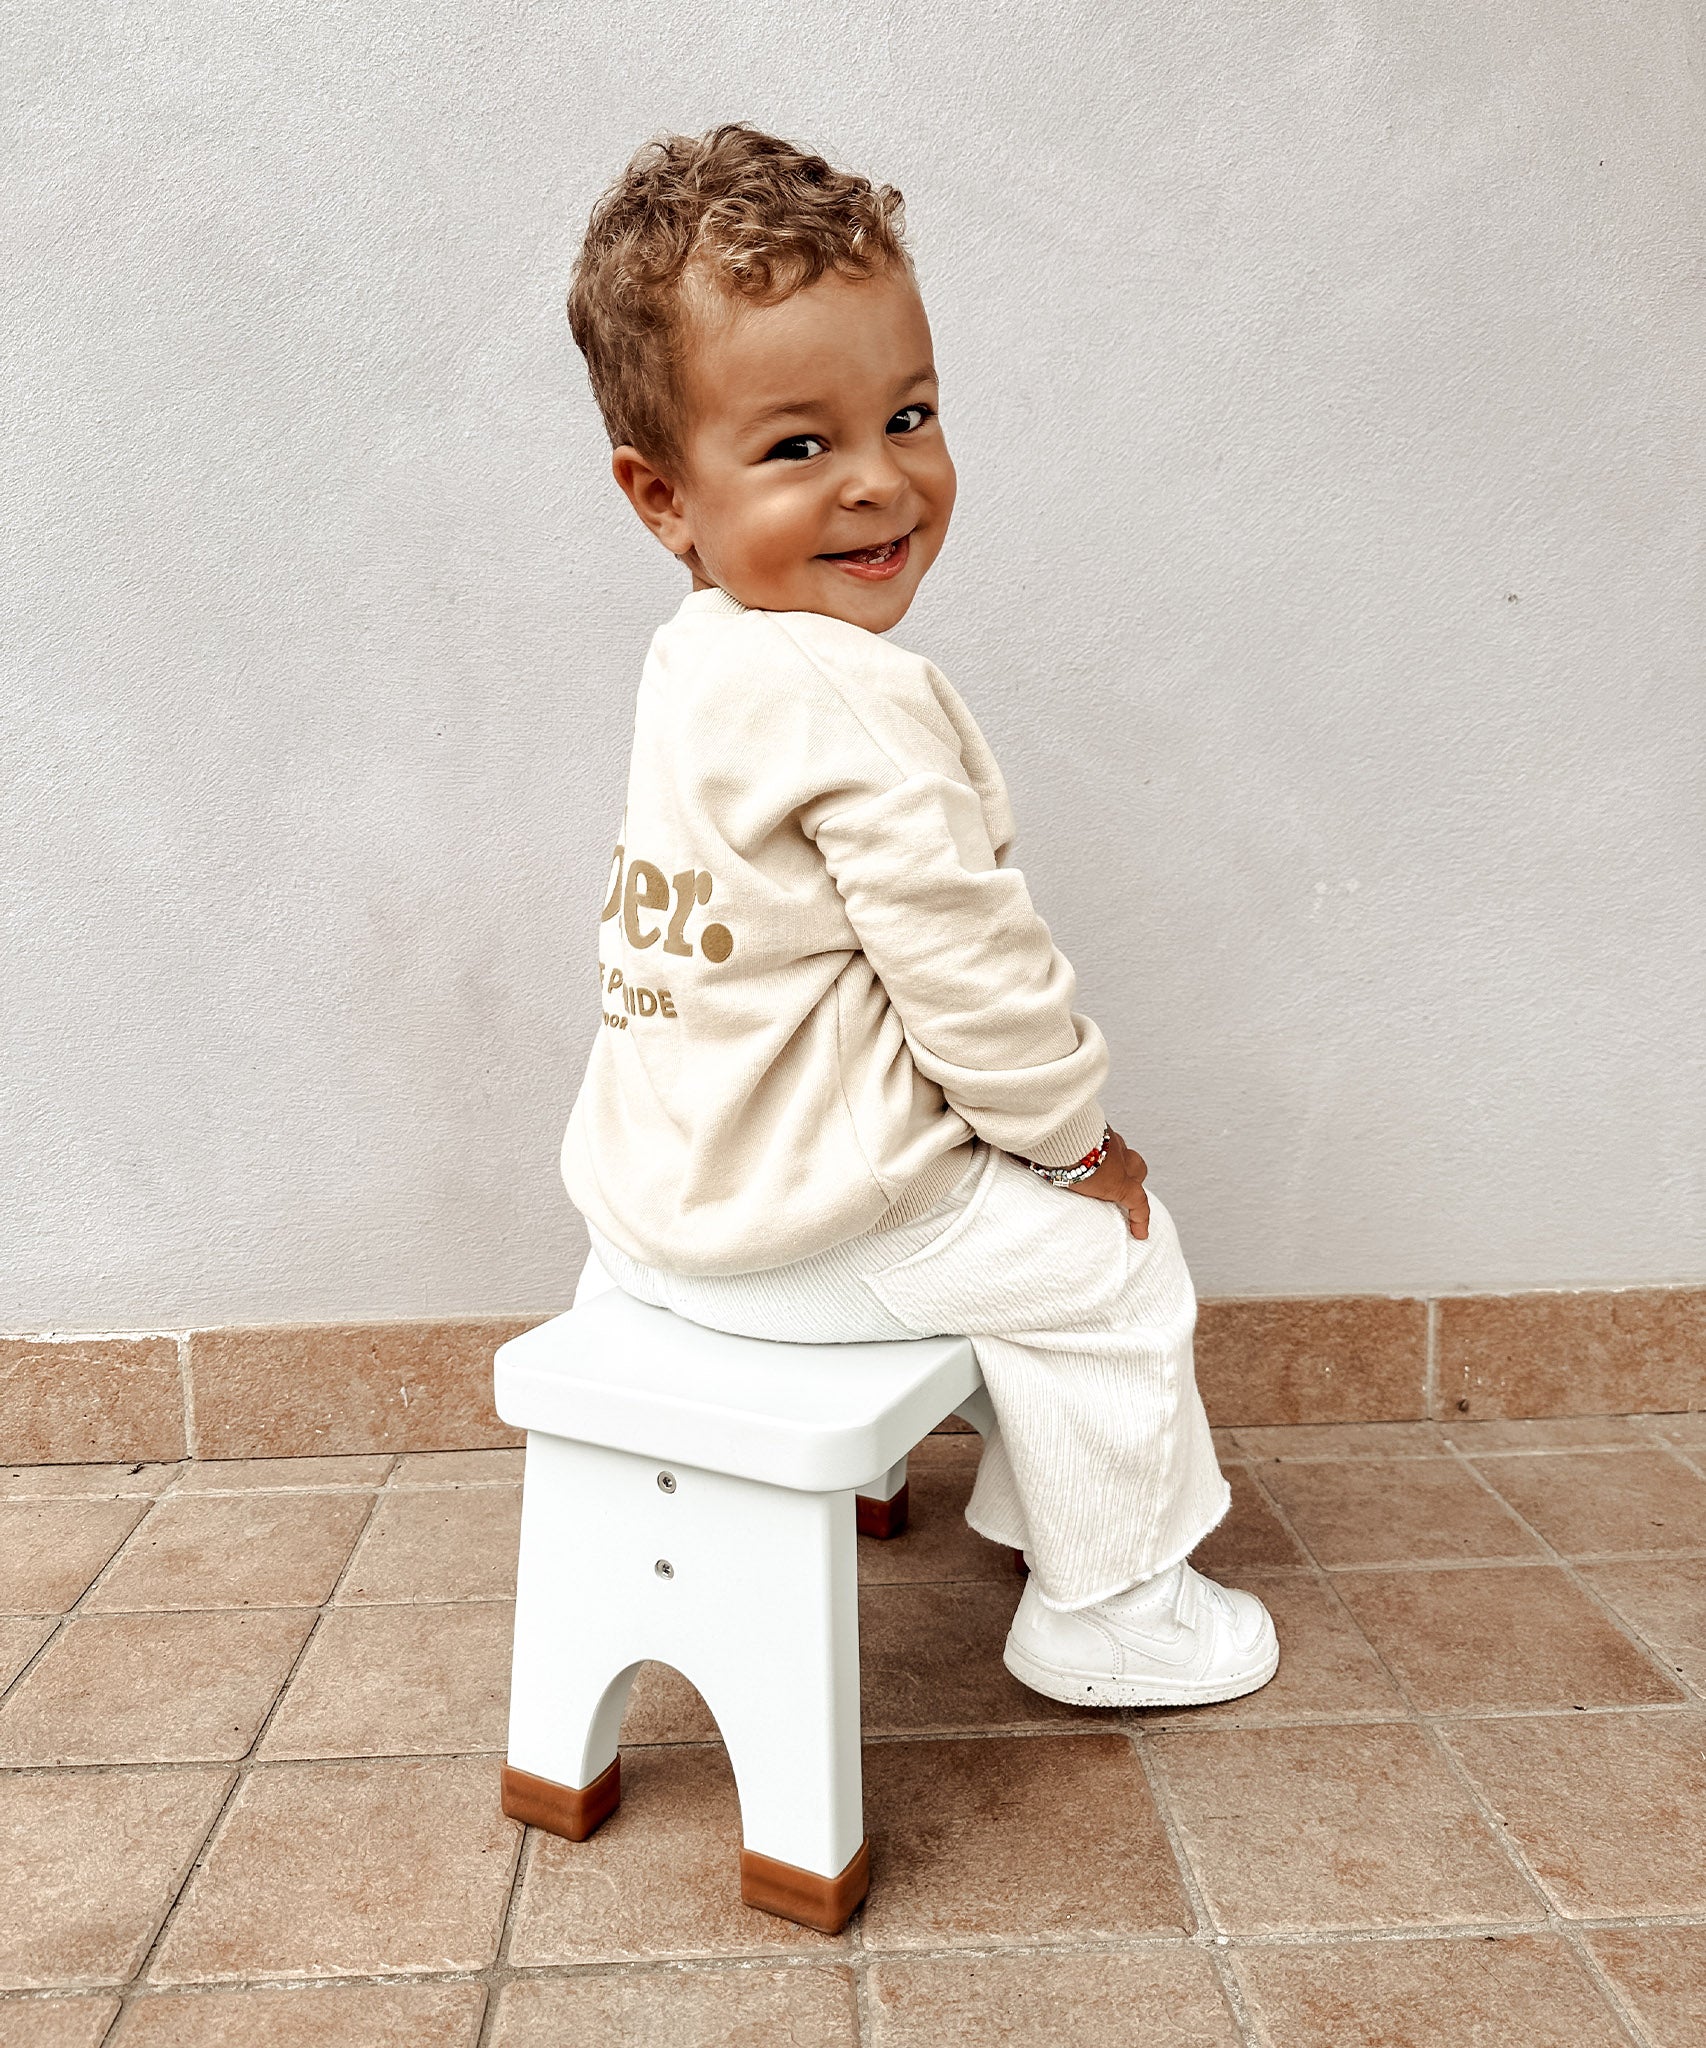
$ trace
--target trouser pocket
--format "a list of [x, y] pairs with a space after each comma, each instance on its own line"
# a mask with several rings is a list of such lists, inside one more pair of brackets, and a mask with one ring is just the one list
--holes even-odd
[[1122, 1209], [1050, 1186], [1006, 1155], [993, 1152], [984, 1177], [962, 1216], [941, 1238], [893, 1265], [867, 1275], [867, 1284], [899, 1319], [916, 1329], [1008, 1334], [1117, 1327], [1134, 1267], [1178, 1246], [1165, 1211], [1153, 1200], [1150, 1240], [1132, 1240]]

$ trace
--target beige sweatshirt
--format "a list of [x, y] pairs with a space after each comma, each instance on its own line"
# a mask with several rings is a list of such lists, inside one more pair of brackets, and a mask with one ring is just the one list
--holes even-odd
[[613, 1242], [644, 1262], [704, 1276], [770, 1268], [921, 1215], [966, 1171], [972, 1138], [1049, 1165], [1076, 1161], [1100, 1139], [1107, 1047], [1095, 1024], [1072, 1010], [1075, 978], [1011, 865], [1012, 813], [1002, 776], [964, 703], [933, 665], [862, 629], [818, 614], [749, 611], [720, 589], [694, 592], [653, 639], [640, 684], [625, 816], [599, 935], [602, 1023], [563, 1144], [562, 1171], [573, 1202]]

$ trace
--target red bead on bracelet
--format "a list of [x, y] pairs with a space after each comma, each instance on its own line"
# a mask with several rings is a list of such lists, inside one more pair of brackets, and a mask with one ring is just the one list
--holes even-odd
[[1071, 1166], [1048, 1167], [1030, 1159], [1025, 1162], [1030, 1170], [1039, 1177], [1056, 1186], [1070, 1186], [1090, 1177], [1105, 1161], [1112, 1139], [1111, 1127], [1105, 1125], [1102, 1138], [1098, 1145]]

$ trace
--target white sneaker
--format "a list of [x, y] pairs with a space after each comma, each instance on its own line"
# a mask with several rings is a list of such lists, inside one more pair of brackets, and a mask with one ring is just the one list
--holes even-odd
[[1116, 1707], [1200, 1705], [1237, 1698], [1264, 1686], [1278, 1669], [1279, 1649], [1271, 1617], [1255, 1595], [1220, 1587], [1183, 1563], [1126, 1593], [1084, 1609], [1064, 1613], [1044, 1606], [1032, 1578], [1023, 1591], [1005, 1646], [1004, 1665], [1019, 1681], [1045, 1696], [1071, 1704]]

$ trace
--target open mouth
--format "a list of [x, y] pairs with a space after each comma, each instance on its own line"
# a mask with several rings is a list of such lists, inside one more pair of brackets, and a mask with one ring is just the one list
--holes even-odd
[[880, 580], [896, 575], [905, 567], [909, 552], [909, 534], [904, 534], [879, 544], [824, 555], [818, 558], [833, 564], [848, 573], [869, 580]]

